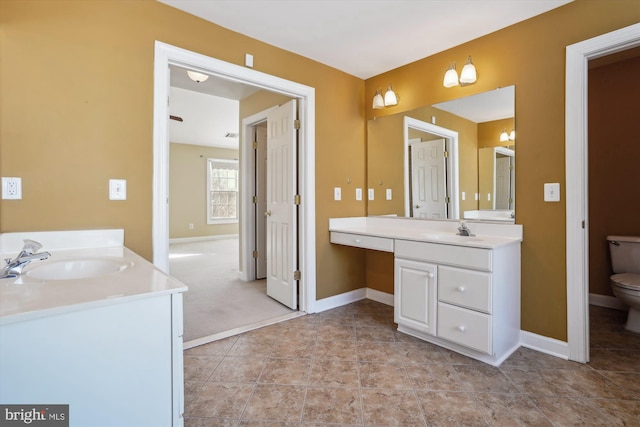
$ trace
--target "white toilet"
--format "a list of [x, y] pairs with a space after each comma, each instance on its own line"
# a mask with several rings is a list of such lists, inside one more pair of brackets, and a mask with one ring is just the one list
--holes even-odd
[[615, 274], [610, 277], [612, 290], [616, 297], [629, 307], [626, 329], [633, 332], [640, 333], [640, 236], [607, 236], [613, 271]]

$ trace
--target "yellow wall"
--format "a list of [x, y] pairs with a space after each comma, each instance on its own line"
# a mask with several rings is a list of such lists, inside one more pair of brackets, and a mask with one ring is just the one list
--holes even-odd
[[[316, 203], [317, 297], [321, 298], [362, 287], [364, 283], [364, 257], [360, 252], [329, 244], [328, 221], [329, 217], [362, 216], [366, 212], [364, 203], [352, 201], [332, 202], [333, 186], [343, 185], [349, 176], [354, 186], [365, 187], [365, 145], [364, 84], [362, 80], [313, 61], [225, 29], [152, 0], [125, 1], [45, 0], [41, 1], [1, 0], [0, 5], [0, 142], [0, 172], [2, 176], [18, 176], [23, 178], [23, 201], [0, 201], [0, 231], [57, 230], [116, 227], [125, 229], [125, 244], [148, 259], [152, 259], [153, 101], [154, 40], [160, 41], [242, 66], [246, 52], [254, 55], [255, 70], [314, 87], [316, 91]], [[127, 178], [128, 200], [119, 202], [108, 201], [108, 178]]]
[[[207, 147], [189, 144], [171, 143], [170, 149], [169, 230], [169, 239], [238, 234], [238, 222], [226, 224], [207, 224], [207, 197], [206, 193], [207, 169], [207, 158], [239, 160], [239, 150], [214, 147]], [[189, 224], [193, 224], [193, 229], [189, 229]]]
[[[562, 340], [567, 340], [565, 224], [565, 198], [564, 189], [565, 175], [564, 140], [565, 120], [565, 48], [569, 45], [630, 25], [640, 22], [640, 3], [636, 0], [577, 0], [564, 6], [539, 16], [367, 80], [365, 105], [368, 119], [374, 116], [370, 103], [377, 87], [386, 87], [390, 81], [401, 100], [398, 106], [376, 111], [375, 115], [394, 113], [511, 85], [516, 85], [517, 154], [516, 161], [516, 223], [524, 225], [524, 241], [522, 245], [522, 330]], [[461, 62], [471, 54], [480, 76], [475, 85], [447, 89], [441, 85], [444, 73], [452, 61]], [[545, 182], [561, 182], [561, 203], [547, 203], [543, 202], [543, 186]]]

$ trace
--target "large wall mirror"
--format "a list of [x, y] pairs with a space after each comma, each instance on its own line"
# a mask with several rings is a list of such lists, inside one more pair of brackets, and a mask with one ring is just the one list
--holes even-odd
[[368, 202], [368, 215], [388, 215], [432, 219], [475, 219], [514, 222], [515, 213], [515, 86], [510, 86], [475, 95], [379, 118], [369, 119], [367, 155], [369, 189], [374, 189], [374, 198]]

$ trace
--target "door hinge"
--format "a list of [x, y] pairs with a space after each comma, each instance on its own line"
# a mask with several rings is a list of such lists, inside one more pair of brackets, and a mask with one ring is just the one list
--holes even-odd
[[294, 275], [294, 280], [301, 280], [301, 274], [300, 270], [296, 270], [295, 272], [294, 270], [293, 277]]
[[511, 172], [514, 168], [514, 166], [513, 165], [509, 165], [509, 169]]
[[300, 120], [295, 119], [293, 123], [294, 129], [299, 130], [301, 126], [301, 124]]
[[582, 225], [581, 223], [583, 230], [585, 227], [585, 222], [583, 219], [582, 223]]
[[448, 158], [448, 153], [449, 155], [448, 151], [444, 151], [444, 158]]
[[257, 203], [257, 196], [252, 196], [252, 203], [255, 204]]
[[301, 196], [299, 195], [295, 195], [294, 198], [294, 204], [299, 205], [301, 204]]
[[252, 257], [254, 258], [258, 258], [259, 256], [259, 251], [255, 250], [252, 253]]
[[445, 197], [445, 203], [451, 203], [451, 201], [450, 197]]
[[257, 149], [258, 147], [258, 142], [256, 141], [255, 140], [252, 144], [253, 149]]

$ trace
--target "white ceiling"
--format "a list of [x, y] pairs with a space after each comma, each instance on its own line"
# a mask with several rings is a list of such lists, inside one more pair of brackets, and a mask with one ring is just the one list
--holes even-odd
[[[429, 56], [569, 3], [573, 0], [157, 0], [161, 2], [229, 29], [328, 65], [360, 78], [365, 79]], [[258, 69], [263, 58], [256, 56], [253, 61]]]

